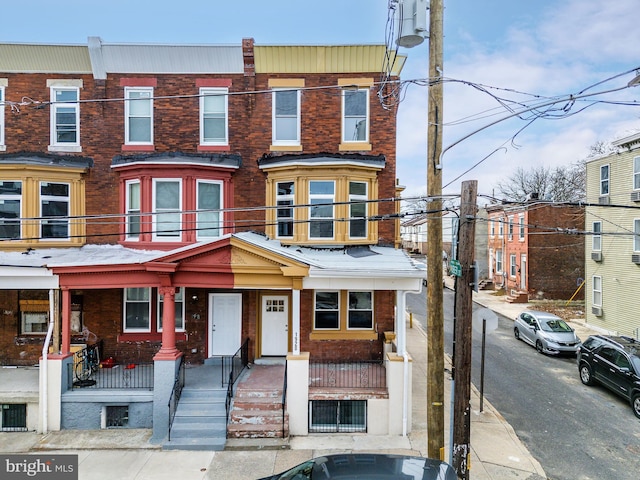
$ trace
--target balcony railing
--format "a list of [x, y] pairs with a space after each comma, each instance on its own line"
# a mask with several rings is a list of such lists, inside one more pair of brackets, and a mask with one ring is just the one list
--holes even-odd
[[384, 365], [379, 361], [358, 361], [354, 362], [333, 363], [331, 362], [311, 362], [309, 365], [309, 388], [366, 389], [386, 389], [386, 370]]
[[101, 366], [88, 372], [83, 375], [79, 375], [77, 366], [73, 363], [68, 363], [67, 368], [68, 387], [71, 389], [83, 388], [100, 389], [142, 389], [153, 390], [154, 384], [154, 367], [153, 363], [139, 363], [115, 364], [111, 365], [107, 368]]

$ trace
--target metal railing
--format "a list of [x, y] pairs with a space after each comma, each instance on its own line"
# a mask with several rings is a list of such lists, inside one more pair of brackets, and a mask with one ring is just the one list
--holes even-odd
[[338, 363], [328, 362], [311, 362], [309, 365], [309, 388], [317, 388], [374, 389], [386, 389], [386, 370], [384, 365], [379, 361], [355, 361]]
[[171, 438], [171, 431], [177, 408], [185, 382], [185, 369], [184, 356], [180, 357], [180, 362], [168, 404], [169, 413], [168, 418], [168, 442]]
[[113, 364], [106, 367], [102, 366], [89, 372], [79, 376], [78, 371], [77, 364], [73, 363], [67, 364], [67, 369], [70, 389], [82, 388], [99, 389], [142, 389], [153, 390], [154, 384], [154, 363], [141, 363]]
[[227, 391], [225, 404], [226, 412], [226, 420], [228, 423], [232, 397], [233, 399], [233, 388], [235, 383], [244, 369], [248, 364], [248, 353], [249, 341], [248, 337], [245, 341], [232, 357], [222, 357], [222, 377], [223, 375], [222, 385], [224, 386], [225, 373], [226, 371], [227, 387]]

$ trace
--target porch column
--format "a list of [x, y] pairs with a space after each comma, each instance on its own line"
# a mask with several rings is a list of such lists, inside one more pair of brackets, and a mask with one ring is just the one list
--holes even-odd
[[70, 349], [71, 331], [70, 327], [71, 319], [71, 297], [69, 289], [65, 287], [61, 287], [62, 295], [62, 310], [61, 327], [62, 336], [61, 353], [66, 355], [70, 353]]
[[178, 358], [181, 354], [176, 348], [175, 333], [175, 300], [176, 288], [172, 286], [170, 287], [160, 287], [159, 292], [163, 297], [162, 333], [162, 346], [154, 358], [154, 360], [170, 360]]
[[406, 351], [406, 292], [402, 290], [396, 290], [396, 319], [395, 319], [397, 338], [397, 355], [403, 355]]
[[292, 292], [292, 352], [294, 356], [300, 355], [300, 290], [294, 289]]

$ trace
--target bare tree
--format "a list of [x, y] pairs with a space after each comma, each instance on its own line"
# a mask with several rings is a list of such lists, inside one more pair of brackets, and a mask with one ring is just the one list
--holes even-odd
[[532, 198], [556, 202], [565, 202], [580, 201], [585, 198], [586, 190], [586, 177], [585, 160], [566, 166], [560, 166], [553, 168], [541, 166], [533, 167], [527, 171], [520, 166], [513, 175], [497, 183], [497, 191], [502, 198], [509, 201], [522, 202]]

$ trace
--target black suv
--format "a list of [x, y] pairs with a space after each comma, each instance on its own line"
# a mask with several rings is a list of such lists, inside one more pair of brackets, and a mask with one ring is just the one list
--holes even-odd
[[581, 381], [586, 385], [593, 385], [596, 381], [629, 401], [636, 417], [640, 418], [640, 342], [630, 337], [622, 336], [615, 336], [593, 335], [583, 342], [577, 356], [577, 362]]

